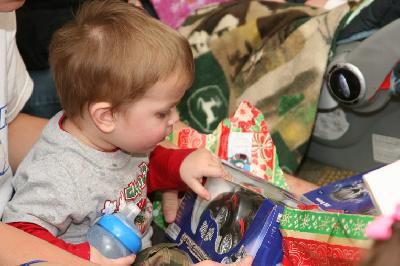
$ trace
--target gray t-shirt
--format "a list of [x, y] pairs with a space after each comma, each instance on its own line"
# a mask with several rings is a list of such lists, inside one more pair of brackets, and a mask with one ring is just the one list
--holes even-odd
[[94, 149], [82, 143], [72, 135], [60, 128], [59, 124], [62, 118], [62, 111], [50, 120], [41, 137], [19, 167], [12, 181], [15, 190], [15, 194], [4, 210], [3, 222], [27, 222], [39, 225], [47, 229], [54, 235], [70, 243], [78, 243], [86, 241], [86, 234], [89, 226], [104, 213], [111, 213], [123, 209], [126, 203], [133, 202], [137, 204], [142, 211], [139, 227], [146, 233], [151, 219], [152, 209], [151, 203], [147, 198], [146, 181], [148, 170], [148, 156], [134, 157], [120, 150], [109, 152], [102, 152]]

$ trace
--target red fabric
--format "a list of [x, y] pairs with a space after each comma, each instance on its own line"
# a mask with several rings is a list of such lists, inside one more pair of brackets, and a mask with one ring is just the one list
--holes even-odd
[[33, 223], [21, 222], [8, 223], [10, 225], [26, 232], [37, 237], [49, 242], [50, 243], [75, 255], [87, 260], [90, 260], [90, 247], [88, 242], [84, 242], [79, 244], [70, 244], [52, 235], [49, 231], [42, 227]]
[[176, 190], [183, 191], [187, 189], [186, 185], [181, 179], [179, 171], [182, 163], [185, 158], [192, 152], [197, 149], [168, 149], [158, 145], [150, 155], [149, 162], [149, 175], [147, 178], [147, 188], [149, 193], [159, 190]]

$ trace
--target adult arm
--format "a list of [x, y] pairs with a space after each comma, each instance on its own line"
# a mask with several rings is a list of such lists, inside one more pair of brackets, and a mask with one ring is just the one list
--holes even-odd
[[15, 228], [2, 223], [0, 223], [0, 234], [1, 238], [0, 245], [0, 265], [18, 265], [30, 261], [39, 259], [54, 263], [59, 263], [60, 265], [69, 266], [80, 265], [84, 266], [97, 265], [82, 259], [52, 245], [45, 241]]
[[19, 164], [26, 155], [33, 145], [38, 139], [42, 131], [43, 127], [47, 124], [48, 120], [46, 119], [36, 117], [22, 113], [20, 113], [12, 120], [8, 127], [8, 137], [9, 161], [13, 171], [15, 172], [16, 169]]
[[284, 178], [286, 181], [288, 185], [288, 190], [293, 193], [300, 196], [301, 195], [310, 191], [314, 190], [318, 188], [318, 186], [312, 183], [297, 177], [284, 173]]
[[90, 260], [90, 247], [88, 242], [85, 242], [77, 244], [71, 244], [64, 241], [52, 235], [49, 231], [42, 227], [38, 225], [30, 223], [20, 222], [8, 224], [19, 229], [46, 241], [81, 258], [86, 260]]

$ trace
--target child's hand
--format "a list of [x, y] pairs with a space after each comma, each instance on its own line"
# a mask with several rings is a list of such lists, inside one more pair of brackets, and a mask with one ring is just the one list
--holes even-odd
[[206, 190], [202, 184], [203, 177], [222, 177], [224, 174], [224, 170], [222, 165], [218, 157], [214, 155], [209, 151], [203, 148], [200, 148], [187, 156], [183, 161], [180, 167], [180, 174], [183, 181], [198, 195], [202, 198], [209, 200], [210, 196], [209, 192]]
[[104, 256], [94, 247], [90, 245], [90, 261], [99, 265], [106, 266], [128, 266], [132, 265], [135, 260], [136, 256], [137, 255], [132, 255], [116, 259], [111, 259]]
[[208, 260], [203, 261], [193, 265], [196, 266], [217, 266], [221, 265], [228, 266], [251, 266], [253, 261], [253, 258], [250, 256], [246, 256], [245, 258], [241, 260], [234, 263], [228, 264], [223, 264], [216, 262], [215, 262]]

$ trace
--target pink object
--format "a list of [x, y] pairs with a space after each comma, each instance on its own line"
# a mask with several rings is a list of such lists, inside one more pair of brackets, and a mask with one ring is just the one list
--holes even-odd
[[182, 25], [185, 20], [193, 11], [202, 7], [209, 4], [216, 3], [226, 2], [230, 0], [151, 0], [152, 3], [160, 20], [172, 27], [177, 28]]
[[399, 221], [400, 221], [400, 205], [399, 203], [396, 207], [395, 213], [390, 216], [386, 216], [382, 215], [376, 218], [373, 222], [369, 223], [366, 229], [366, 235], [370, 238], [376, 240], [387, 240], [391, 237], [392, 233], [392, 226], [394, 222]]

